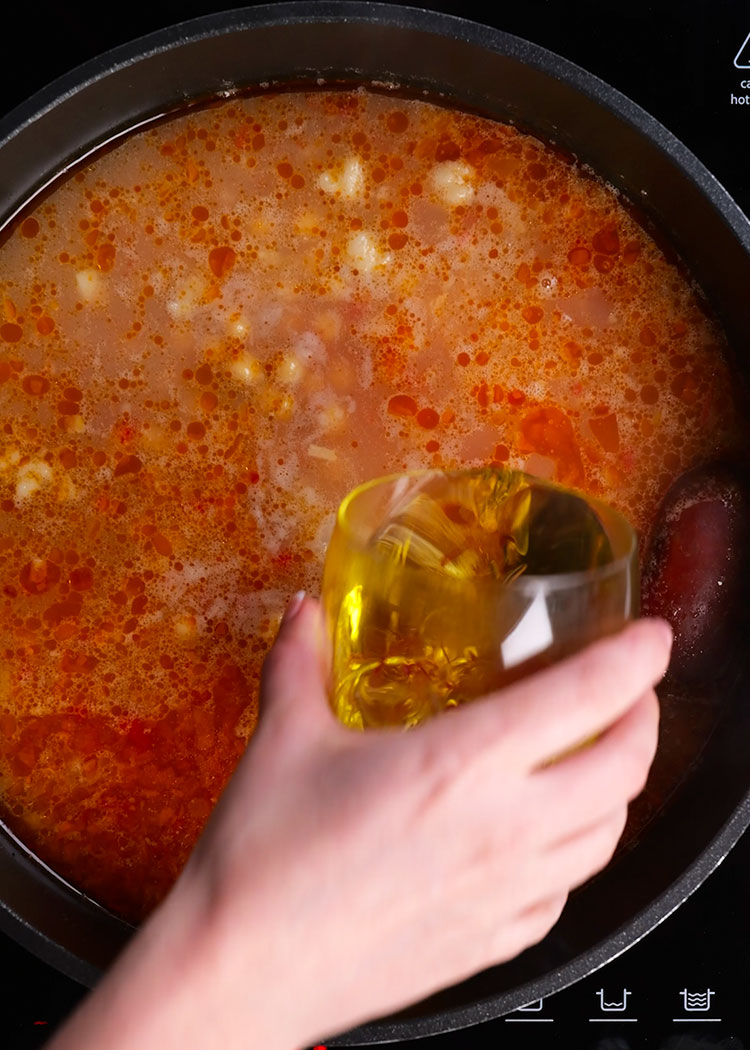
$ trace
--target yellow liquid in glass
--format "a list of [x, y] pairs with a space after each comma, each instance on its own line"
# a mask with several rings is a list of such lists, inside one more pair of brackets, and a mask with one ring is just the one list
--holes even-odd
[[[581, 496], [512, 471], [482, 470], [433, 475], [394, 499], [365, 540], [354, 540], [345, 517], [358, 511], [356, 503], [343, 507], [327, 556], [323, 592], [333, 644], [332, 704], [341, 721], [357, 728], [413, 725], [437, 712], [480, 696], [519, 675], [503, 658], [503, 643], [520, 619], [518, 600], [509, 598], [511, 583], [524, 575], [545, 576], [582, 571], [608, 564], [613, 556], [609, 538], [594, 507]], [[378, 508], [359, 508], [365, 519]], [[528, 661], [521, 661], [524, 674], [532, 669]], [[543, 654], [536, 662], [551, 662]]]

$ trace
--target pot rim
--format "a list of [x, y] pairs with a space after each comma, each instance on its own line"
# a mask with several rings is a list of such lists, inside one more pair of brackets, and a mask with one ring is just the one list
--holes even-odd
[[699, 856], [685, 874], [630, 921], [588, 952], [575, 958], [559, 969], [509, 991], [477, 1000], [469, 1006], [445, 1009], [430, 1015], [402, 1020], [397, 1017], [374, 1020], [341, 1035], [323, 1040], [326, 1046], [357, 1046], [429, 1037], [466, 1028], [507, 1015], [523, 1006], [561, 991], [602, 968], [639, 942], [678, 909], [722, 863], [750, 824], [750, 790], [721, 830]]
[[[605, 81], [557, 53], [515, 35], [457, 15], [377, 0], [283, 0], [250, 7], [239, 7], [182, 21], [132, 39], [74, 67], [49, 83], [0, 118], [0, 147], [70, 96], [129, 65], [187, 43], [265, 26], [350, 22], [420, 30], [473, 44], [565, 81], [631, 125], [671, 156], [681, 168], [688, 171], [702, 192], [721, 213], [750, 254], [750, 221], [729, 192], [702, 162], [676, 135], [629, 97]], [[233, 85], [224, 85], [217, 93], [234, 91]], [[132, 127], [121, 133], [130, 134]]]

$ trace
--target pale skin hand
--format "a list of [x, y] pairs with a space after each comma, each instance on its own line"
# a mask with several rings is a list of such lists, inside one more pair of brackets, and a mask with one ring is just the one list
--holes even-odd
[[[288, 612], [264, 671], [260, 725], [176, 887], [85, 1004], [50, 1044], [47, 1050], [193, 1050], [231, 1050], [257, 1044], [267, 1050], [293, 1050], [397, 1008], [503, 960], [541, 939], [557, 920], [569, 892], [607, 864], [625, 825], [627, 802], [641, 792], [655, 751], [659, 710], [653, 688], [666, 669], [672, 635], [663, 621], [643, 621], [544, 672], [412, 730], [359, 733], [341, 727], [327, 705], [320, 656], [321, 627], [318, 603], [308, 599]], [[549, 765], [550, 760], [597, 734], [596, 742]]]

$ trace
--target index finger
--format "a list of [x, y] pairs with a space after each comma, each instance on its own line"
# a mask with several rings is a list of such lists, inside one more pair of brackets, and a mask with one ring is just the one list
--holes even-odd
[[481, 752], [503, 740], [503, 759], [517, 768], [532, 770], [603, 731], [619, 719], [643, 694], [660, 680], [668, 665], [672, 633], [665, 620], [637, 620], [617, 634], [596, 642], [579, 653], [452, 713], [450, 719], [434, 719], [419, 728], [427, 732], [447, 733], [451, 747], [467, 755]]

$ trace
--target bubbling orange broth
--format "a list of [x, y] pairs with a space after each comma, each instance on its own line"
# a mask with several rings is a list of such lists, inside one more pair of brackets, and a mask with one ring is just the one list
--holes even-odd
[[5, 822], [52, 867], [110, 908], [135, 921], [147, 914], [172, 884], [254, 728], [260, 668], [289, 594], [302, 587], [316, 593], [334, 509], [346, 491], [368, 477], [412, 467], [506, 463], [604, 496], [645, 530], [671, 480], [693, 464], [740, 445], [743, 437], [724, 358], [724, 337], [687, 278], [663, 254], [610, 188], [537, 140], [508, 126], [413, 99], [359, 89], [259, 95], [183, 112], [96, 157], [27, 213], [0, 249], [0, 515], [0, 791]]

